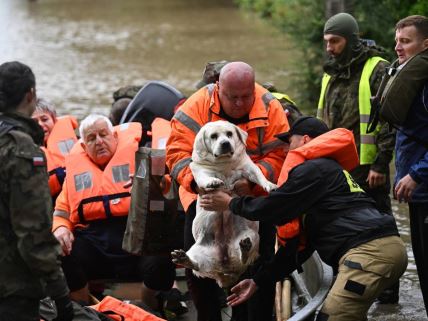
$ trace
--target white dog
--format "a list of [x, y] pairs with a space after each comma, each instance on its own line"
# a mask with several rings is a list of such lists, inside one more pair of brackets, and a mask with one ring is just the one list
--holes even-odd
[[[182, 250], [176, 250], [172, 252], [174, 262], [188, 268], [193, 269], [196, 276], [214, 278], [221, 287], [228, 287], [234, 284], [249, 265], [257, 258], [259, 245], [258, 222], [250, 221], [233, 214], [228, 210], [224, 212], [207, 211], [200, 207], [198, 198], [196, 212], [196, 216], [193, 222], [192, 231], [196, 243], [186, 252]], [[247, 133], [231, 123], [224, 121], [208, 122], [196, 135], [190, 167], [195, 181], [199, 187], [205, 190], [220, 188], [232, 191], [236, 181], [240, 179], [245, 178], [261, 186], [268, 192], [278, 187], [266, 179], [260, 169], [252, 161], [246, 153], [246, 145]]]

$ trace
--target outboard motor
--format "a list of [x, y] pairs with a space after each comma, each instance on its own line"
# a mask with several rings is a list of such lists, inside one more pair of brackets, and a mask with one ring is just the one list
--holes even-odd
[[171, 120], [177, 107], [183, 103], [186, 98], [182, 93], [167, 83], [160, 81], [150, 81], [142, 88], [139, 91], [127, 107], [120, 120], [120, 124], [130, 122], [141, 122], [144, 134], [140, 145], [144, 145], [149, 139], [147, 136], [147, 132], [151, 131], [151, 125], [154, 119], [158, 117], [168, 120]]

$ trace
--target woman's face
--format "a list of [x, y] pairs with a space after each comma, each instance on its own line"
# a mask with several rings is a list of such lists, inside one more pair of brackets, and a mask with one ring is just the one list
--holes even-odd
[[44, 143], [46, 144], [48, 138], [54, 126], [55, 122], [53, 117], [50, 113], [36, 110], [32, 115], [32, 119], [38, 122], [38, 123], [42, 128], [44, 132]]

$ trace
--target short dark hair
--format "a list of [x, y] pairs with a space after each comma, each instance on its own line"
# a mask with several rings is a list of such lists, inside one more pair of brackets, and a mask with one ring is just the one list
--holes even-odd
[[413, 15], [406, 17], [397, 22], [395, 29], [396, 30], [404, 28], [404, 27], [413, 26], [415, 27], [418, 33], [423, 39], [427, 39], [428, 37], [428, 19], [426, 16], [418, 15]]
[[7, 62], [0, 65], [0, 112], [16, 109], [23, 99], [25, 95], [31, 88], [35, 88], [35, 77], [30, 67], [17, 61]]
[[127, 107], [132, 100], [132, 99], [125, 97], [123, 97], [114, 102], [110, 111], [109, 118], [114, 126], [119, 125], [121, 119]]

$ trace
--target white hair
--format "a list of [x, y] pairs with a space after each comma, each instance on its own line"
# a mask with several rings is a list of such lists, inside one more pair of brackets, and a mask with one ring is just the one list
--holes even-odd
[[108, 126], [109, 130], [113, 133], [113, 126], [111, 122], [106, 116], [97, 114], [90, 114], [81, 121], [79, 129], [80, 136], [83, 141], [84, 139], [84, 134], [87, 129], [95, 124], [98, 120], [102, 120], [105, 121]]

